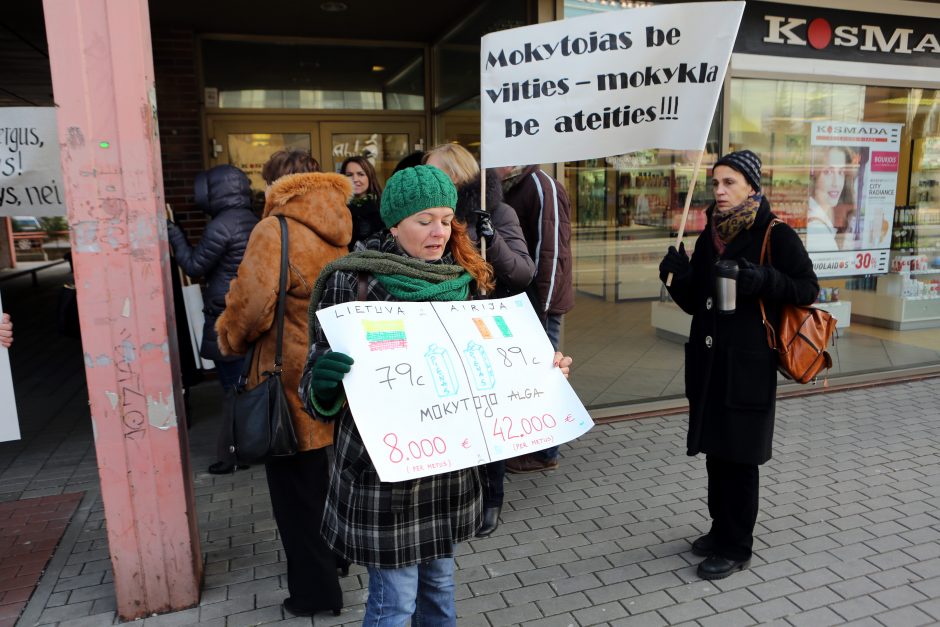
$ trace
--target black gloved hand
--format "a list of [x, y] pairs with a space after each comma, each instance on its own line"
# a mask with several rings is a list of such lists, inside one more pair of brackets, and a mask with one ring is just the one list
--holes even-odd
[[474, 212], [477, 216], [477, 222], [476, 226], [478, 235], [485, 240], [487, 245], [491, 245], [495, 232], [490, 216], [489, 212], [482, 210], [475, 210]]
[[682, 279], [687, 277], [691, 271], [690, 261], [686, 253], [683, 242], [681, 242], [677, 251], [676, 246], [670, 246], [659, 267], [659, 275], [662, 282], [665, 283], [669, 274], [673, 274], [674, 279]]
[[768, 266], [760, 265], [756, 265], [741, 257], [738, 261], [737, 293], [743, 295], [756, 295], [760, 294], [767, 280], [770, 270]]

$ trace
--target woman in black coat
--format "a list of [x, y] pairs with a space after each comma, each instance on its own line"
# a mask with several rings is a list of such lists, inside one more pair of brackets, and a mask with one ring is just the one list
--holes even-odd
[[340, 173], [348, 177], [353, 186], [353, 195], [348, 204], [353, 223], [352, 238], [347, 248], [352, 251], [372, 236], [384, 230], [385, 226], [382, 222], [380, 214], [381, 189], [375, 169], [369, 160], [362, 156], [353, 156], [345, 159], [341, 164]]
[[[760, 192], [760, 159], [747, 150], [727, 154], [715, 164], [712, 182], [716, 201], [707, 210], [708, 223], [698, 239], [690, 262], [683, 247], [670, 247], [660, 266], [660, 278], [665, 282], [669, 273], [674, 274], [669, 294], [684, 311], [693, 316], [689, 341], [686, 345], [685, 380], [690, 415], [687, 442], [689, 456], [705, 452], [708, 477], [708, 509], [713, 522], [709, 533], [692, 543], [692, 553], [708, 558], [697, 567], [700, 578], [718, 580], [749, 566], [758, 507], [758, 466], [771, 458], [777, 378], [777, 354], [768, 344], [758, 300], [763, 299], [769, 321], [777, 327], [782, 304], [809, 305], [815, 301], [819, 288], [810, 259], [797, 232], [782, 223], [771, 230], [772, 265], [760, 265], [760, 252], [766, 230], [775, 216]], [[736, 287], [736, 310], [732, 313], [718, 313], [715, 262], [722, 259], [738, 261], [739, 271]]]
[[[213, 360], [220, 385], [227, 390], [236, 383], [243, 366], [243, 356], [223, 356], [219, 349], [215, 323], [225, 309], [225, 297], [241, 263], [251, 232], [259, 220], [251, 208], [251, 194], [250, 181], [245, 173], [233, 166], [225, 164], [197, 174], [194, 183], [194, 201], [210, 218], [196, 247], [190, 245], [184, 232], [173, 222], [168, 222], [168, 236], [177, 264], [192, 278], [205, 277], [204, 306], [205, 321], [200, 346], [200, 354], [203, 358]], [[210, 465], [209, 472], [213, 474], [225, 474], [234, 470], [234, 464], [224, 459], [227, 442], [224, 433], [220, 432], [218, 447], [219, 460]]]
[[[527, 243], [515, 210], [503, 201], [501, 178], [493, 171], [487, 171], [486, 208], [482, 207], [481, 178], [480, 168], [473, 156], [458, 144], [443, 144], [429, 150], [424, 157], [425, 162], [444, 171], [457, 187], [456, 219], [467, 225], [467, 233], [473, 243], [479, 248], [481, 239], [486, 244], [485, 259], [494, 268], [495, 288], [487, 295], [496, 299], [523, 293], [535, 276], [535, 261], [529, 256]], [[476, 537], [486, 537], [492, 534], [498, 526], [504, 494], [505, 461], [501, 460], [485, 464], [483, 518]]]

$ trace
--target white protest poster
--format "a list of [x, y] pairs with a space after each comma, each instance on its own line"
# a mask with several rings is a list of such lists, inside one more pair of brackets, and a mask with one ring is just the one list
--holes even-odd
[[55, 107], [0, 107], [0, 216], [57, 216], [66, 214], [57, 131]]
[[452, 471], [547, 448], [576, 438], [594, 426], [590, 416], [559, 369], [552, 366], [553, 349], [526, 295], [482, 301], [434, 302], [350, 302], [318, 311], [317, 316], [333, 350], [348, 354], [356, 361], [342, 382], [356, 423], [381, 481], [398, 481]]
[[825, 121], [813, 123], [811, 129], [811, 157], [806, 230], [806, 246], [818, 277], [829, 277], [887, 273], [889, 266], [889, 256], [894, 223], [899, 163], [901, 124]]
[[481, 38], [482, 166], [489, 167], [568, 161], [617, 155], [648, 148], [703, 149], [743, 12], [745, 2], [698, 2], [616, 11], [500, 31]]
[[[20, 439], [20, 434], [9, 356], [9, 349], [0, 347], [0, 442]], [[2, 311], [2, 303], [0, 303], [0, 311]]]

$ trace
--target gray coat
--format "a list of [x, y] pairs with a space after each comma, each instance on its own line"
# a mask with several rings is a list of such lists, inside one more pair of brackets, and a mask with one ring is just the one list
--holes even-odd
[[[488, 172], [486, 204], [495, 233], [492, 243], [486, 248], [486, 259], [493, 268], [496, 285], [492, 297], [497, 298], [515, 295], [525, 291], [535, 275], [535, 262], [529, 254], [526, 240], [514, 209], [502, 201], [503, 195], [500, 178]], [[458, 188], [458, 197], [455, 216], [468, 225], [468, 236], [479, 248], [479, 236], [477, 226], [477, 216], [473, 212], [481, 207], [481, 196], [480, 181], [477, 179]]]

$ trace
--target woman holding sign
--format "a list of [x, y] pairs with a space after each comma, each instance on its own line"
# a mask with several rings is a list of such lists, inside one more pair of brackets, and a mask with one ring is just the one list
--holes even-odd
[[[312, 294], [310, 311], [311, 347], [299, 390], [306, 408], [319, 421], [337, 421], [334, 464], [321, 531], [329, 547], [346, 558], [368, 568], [369, 592], [363, 625], [403, 625], [415, 616], [422, 624], [439, 626], [456, 625], [454, 566], [455, 543], [470, 539], [479, 528], [482, 505], [481, 479], [476, 467], [398, 482], [381, 482], [347, 405], [341, 381], [354, 365], [352, 357], [332, 351], [315, 314], [317, 310], [356, 300], [391, 301], [449, 301], [470, 299], [473, 287], [490, 291], [493, 287], [493, 273], [466, 235], [466, 226], [454, 219], [458, 193], [450, 179], [439, 169], [423, 165], [401, 170], [388, 180], [381, 202], [381, 216], [390, 233], [386, 238], [369, 240], [369, 250], [353, 253], [329, 265], [320, 276]], [[571, 360], [557, 352], [553, 361], [567, 375]]]
[[[758, 507], [758, 466], [770, 460], [774, 423], [778, 355], [769, 347], [758, 299], [764, 300], [768, 319], [776, 325], [783, 304], [808, 305], [815, 301], [819, 288], [810, 258], [794, 229], [779, 223], [771, 232], [772, 265], [758, 265], [765, 233], [775, 216], [760, 190], [761, 162], [753, 152], [745, 150], [724, 155], [714, 166], [712, 183], [715, 201], [706, 211], [707, 225], [698, 238], [690, 262], [683, 247], [670, 247], [659, 268], [662, 281], [674, 275], [668, 290], [676, 303], [692, 317], [690, 340], [685, 346], [685, 383], [689, 404], [688, 455], [705, 453], [708, 478], [708, 510], [713, 522], [708, 533], [692, 542], [692, 553], [706, 558], [698, 567], [698, 575], [704, 579], [721, 579], [749, 566]], [[737, 267], [737, 279], [728, 286], [723, 278], [719, 288], [716, 263]]]

